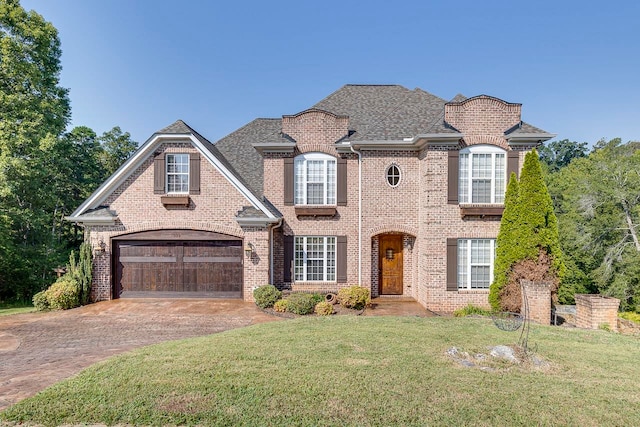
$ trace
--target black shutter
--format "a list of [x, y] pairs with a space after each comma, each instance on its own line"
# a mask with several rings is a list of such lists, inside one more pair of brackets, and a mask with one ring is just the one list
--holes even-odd
[[338, 283], [343, 283], [347, 282], [347, 236], [337, 236], [337, 251], [336, 256], [337, 270], [336, 279]]
[[200, 194], [200, 153], [190, 153], [189, 176], [189, 194]]
[[507, 151], [507, 183], [509, 180], [512, 172], [516, 173], [516, 177], [519, 177], [519, 151]]
[[283, 267], [284, 271], [284, 283], [292, 283], [292, 273], [294, 253], [294, 236], [288, 235], [284, 235], [284, 263]]
[[448, 154], [448, 204], [458, 204], [458, 194], [459, 164], [459, 151], [449, 151]]
[[453, 238], [449, 238], [447, 241], [447, 247], [446, 251], [447, 255], [447, 282], [446, 291], [458, 291], [457, 276], [457, 239]]
[[166, 174], [165, 167], [165, 153], [161, 153], [154, 158], [154, 194], [165, 194], [165, 178]]
[[284, 177], [284, 205], [294, 205], [294, 158], [284, 158], [284, 165], [283, 169]]
[[337, 158], [337, 205], [342, 206], [347, 206], [347, 159], [343, 158]]

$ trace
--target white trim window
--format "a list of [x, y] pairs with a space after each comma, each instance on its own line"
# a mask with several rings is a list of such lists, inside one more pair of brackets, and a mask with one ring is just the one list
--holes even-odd
[[294, 184], [295, 192], [295, 205], [336, 205], [336, 158], [326, 154], [318, 153], [310, 153], [295, 157], [294, 172], [295, 180]]
[[166, 194], [174, 194], [179, 193], [184, 194], [189, 192], [189, 154], [166, 154]]
[[458, 239], [458, 264], [457, 279], [459, 289], [488, 289], [493, 280], [495, 252], [495, 239]]
[[459, 175], [459, 203], [496, 204], [504, 203], [506, 176], [506, 152], [498, 147], [483, 145], [464, 148], [460, 152]]
[[296, 236], [294, 247], [294, 280], [299, 281], [336, 281], [336, 237], [322, 236]]
[[396, 164], [392, 164], [387, 167], [385, 176], [386, 178], [387, 184], [393, 188], [397, 187], [400, 183], [401, 179], [401, 172], [399, 166]]

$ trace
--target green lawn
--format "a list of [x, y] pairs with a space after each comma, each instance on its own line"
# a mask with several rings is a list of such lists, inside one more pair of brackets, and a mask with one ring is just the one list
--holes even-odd
[[195, 425], [351, 425], [355, 426], [372, 425], [560, 425], [565, 426], [640, 425], [639, 339], [607, 332], [532, 326], [529, 343], [537, 346], [537, 355], [552, 364], [547, 370], [498, 362], [494, 371], [464, 367], [448, 358], [444, 351], [454, 346], [472, 353], [488, 353], [487, 346], [516, 343], [519, 334], [497, 330], [490, 320], [463, 318], [408, 318], [335, 316], [330, 318], [309, 318], [258, 325], [201, 338], [166, 343], [145, 348], [109, 359], [0, 413], [0, 419], [46, 425], [74, 424]]
[[0, 304], [0, 316], [31, 312], [36, 311], [32, 304], [17, 303], [19, 304]]

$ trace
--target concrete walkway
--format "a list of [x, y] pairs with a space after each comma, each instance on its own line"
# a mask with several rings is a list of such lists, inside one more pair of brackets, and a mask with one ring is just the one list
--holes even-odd
[[[282, 318], [269, 315], [258, 309], [255, 304], [236, 300], [202, 299], [123, 299], [96, 303], [72, 310], [43, 313], [27, 313], [0, 317], [0, 410], [36, 393], [57, 382], [76, 374], [83, 369], [108, 357], [140, 347], [165, 341], [206, 335], [259, 323], [284, 320]], [[364, 316], [412, 316], [429, 317], [434, 315], [412, 300], [378, 298], [373, 300], [372, 306], [364, 311]]]

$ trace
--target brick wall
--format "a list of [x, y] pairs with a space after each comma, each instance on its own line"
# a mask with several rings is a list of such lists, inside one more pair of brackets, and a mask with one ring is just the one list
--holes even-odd
[[521, 284], [524, 290], [522, 297], [522, 307], [526, 307], [525, 300], [525, 296], [528, 303], [529, 312], [528, 315], [529, 319], [540, 324], [549, 325], [551, 318], [551, 284], [544, 282], [538, 282], [523, 280]]
[[[106, 246], [105, 254], [94, 258], [94, 273], [92, 293], [93, 300], [106, 300], [112, 298], [112, 237], [143, 231], [166, 229], [185, 229], [215, 232], [237, 237], [254, 244], [256, 251], [250, 262], [244, 261], [244, 298], [250, 300], [252, 297], [250, 289], [257, 284], [264, 284], [269, 282], [269, 255], [268, 232], [266, 228], [253, 228], [242, 229], [235, 220], [236, 213], [244, 206], [251, 203], [202, 156], [200, 168], [201, 178], [200, 194], [190, 196], [189, 207], [172, 206], [166, 207], [160, 202], [161, 195], [154, 194], [154, 175], [153, 156], [151, 156], [123, 182], [103, 203], [118, 214], [117, 224], [110, 226], [89, 226], [90, 240], [95, 249], [101, 240]], [[197, 151], [189, 141], [161, 145], [155, 152], [180, 153], [192, 153]]]
[[612, 331], [617, 331], [618, 323], [618, 311], [620, 300], [615, 298], [591, 294], [575, 294], [576, 308], [576, 326], [581, 328], [592, 329], [598, 329], [602, 326], [607, 325]]

